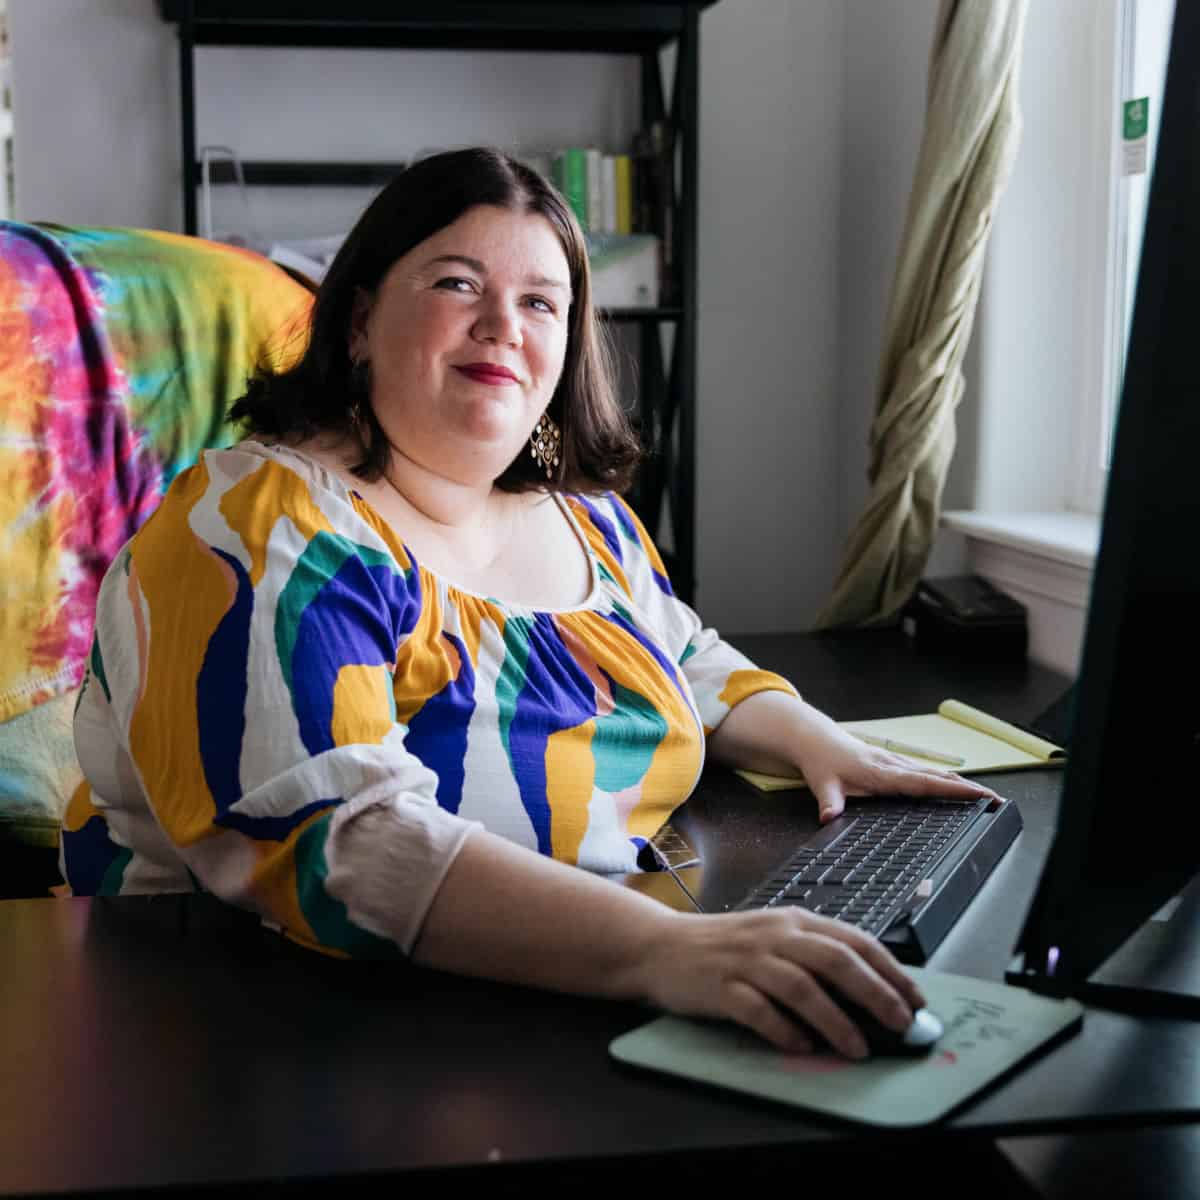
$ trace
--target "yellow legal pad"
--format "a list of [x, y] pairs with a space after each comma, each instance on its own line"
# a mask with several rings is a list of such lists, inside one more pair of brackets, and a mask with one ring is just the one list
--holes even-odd
[[1084, 1011], [1075, 1000], [1046, 998], [1021, 988], [918, 968], [908, 968], [926, 996], [928, 1008], [942, 1019], [946, 1031], [929, 1054], [914, 1058], [876, 1056], [856, 1063], [831, 1053], [785, 1054], [751, 1032], [729, 1023], [664, 1016], [613, 1040], [609, 1053], [623, 1062], [801, 1107], [830, 1116], [882, 1126], [909, 1127], [935, 1122], [1058, 1037], [1079, 1029]]
[[[914, 763], [969, 774], [1060, 766], [1066, 762], [1065, 749], [958, 700], [949, 699], [940, 704], [936, 713], [889, 718], [840, 722], [841, 726], [849, 732], [891, 741], [893, 750]], [[739, 769], [738, 774], [761, 790], [769, 791], [804, 787], [805, 782], [801, 776], [783, 777]], [[898, 744], [930, 750], [943, 757], [962, 759], [961, 763], [946, 762], [899, 750]]]

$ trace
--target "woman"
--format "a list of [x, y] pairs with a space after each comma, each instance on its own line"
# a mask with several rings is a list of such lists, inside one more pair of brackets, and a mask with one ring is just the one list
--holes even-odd
[[627, 482], [638, 452], [613, 395], [591, 304], [587, 258], [579, 228], [558, 194], [536, 173], [497, 152], [474, 150], [431, 157], [410, 167], [374, 201], [346, 242], [316, 299], [309, 345], [294, 369], [258, 379], [233, 411], [253, 436], [233, 449], [206, 452], [112, 565], [99, 598], [93, 659], [76, 714], [76, 741], [89, 788], [74, 799], [65, 823], [64, 862], [72, 886], [131, 891], [208, 889], [309, 945], [342, 954], [407, 953], [417, 964], [574, 992], [641, 999], [678, 1012], [733, 1018], [789, 1050], [808, 1046], [799, 1016], [848, 1056], [867, 1053], [861, 1035], [824, 989], [833, 986], [894, 1028], [905, 1028], [921, 994], [877, 943], [844, 924], [793, 910], [708, 916], [678, 914], [599, 875], [634, 870], [638, 849], [694, 787], [706, 752], [729, 764], [805, 774], [827, 819], [841, 810], [847, 791], [975, 796], [979, 787], [865, 746], [802, 701], [783, 678], [757, 670], [673, 596], [654, 546], [615, 490]]

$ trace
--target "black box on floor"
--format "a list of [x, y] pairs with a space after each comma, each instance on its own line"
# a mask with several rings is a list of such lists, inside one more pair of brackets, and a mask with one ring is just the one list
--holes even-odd
[[922, 580], [902, 615], [902, 629], [924, 647], [952, 650], [975, 657], [1015, 659], [1025, 657], [1028, 644], [1027, 613], [1022, 604], [976, 574]]

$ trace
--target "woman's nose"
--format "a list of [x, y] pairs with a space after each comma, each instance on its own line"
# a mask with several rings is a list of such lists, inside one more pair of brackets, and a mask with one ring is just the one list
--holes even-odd
[[502, 297], [495, 297], [485, 303], [485, 308], [479, 315], [473, 330], [476, 337], [480, 340], [516, 346], [520, 346], [522, 342], [522, 332], [520, 318], [515, 304]]

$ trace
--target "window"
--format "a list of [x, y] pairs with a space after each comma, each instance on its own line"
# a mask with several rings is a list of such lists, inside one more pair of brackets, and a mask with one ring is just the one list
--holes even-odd
[[1098, 119], [1093, 131], [1092, 160], [1098, 206], [1091, 242], [1095, 249], [1090, 285], [1081, 311], [1083, 346], [1101, 348], [1091, 353], [1079, 402], [1082, 452], [1073, 491], [1073, 507], [1086, 512], [1100, 512], [1121, 390], [1126, 345], [1135, 296], [1142, 237], [1162, 103], [1165, 72], [1175, 0], [1106, 0], [1096, 5], [1095, 78]]

